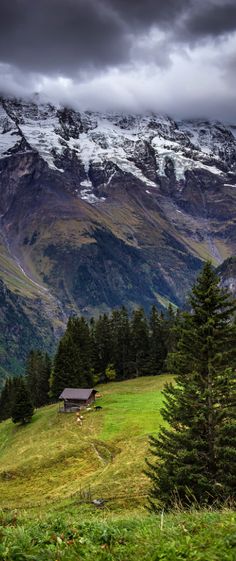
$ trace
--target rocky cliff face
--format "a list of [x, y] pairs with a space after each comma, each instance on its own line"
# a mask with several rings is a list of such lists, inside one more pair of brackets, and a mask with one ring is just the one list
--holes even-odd
[[9, 290], [23, 298], [30, 297], [31, 307], [38, 310], [37, 301], [46, 312], [49, 329], [60, 330], [68, 314], [80, 312], [87, 315], [125, 304], [131, 308], [138, 304], [148, 309], [153, 302], [165, 307], [170, 302], [181, 305], [204, 259], [211, 258], [216, 265], [236, 252], [236, 127], [205, 121], [176, 122], [168, 117], [85, 113], [38, 103], [2, 99], [0, 106], [0, 212], [1, 216], [0, 273]]
[[232, 293], [234, 298], [236, 298], [236, 257], [234, 256], [225, 260], [217, 269], [217, 274], [220, 276], [221, 280], [221, 286]]

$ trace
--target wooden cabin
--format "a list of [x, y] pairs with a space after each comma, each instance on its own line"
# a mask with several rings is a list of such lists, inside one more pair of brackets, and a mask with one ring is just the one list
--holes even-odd
[[59, 397], [59, 400], [64, 400], [64, 407], [60, 408], [60, 412], [70, 412], [79, 411], [80, 409], [90, 405], [95, 401], [96, 390], [92, 389], [76, 388], [65, 388]]

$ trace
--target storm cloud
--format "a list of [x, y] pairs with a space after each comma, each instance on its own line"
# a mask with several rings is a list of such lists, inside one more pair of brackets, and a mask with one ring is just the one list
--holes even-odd
[[234, 90], [235, 85], [236, 19], [236, 0], [37, 0], [0, 0], [0, 61], [1, 91], [17, 95], [23, 95], [37, 90], [55, 100], [94, 109], [151, 110], [178, 113], [206, 114], [236, 120]]

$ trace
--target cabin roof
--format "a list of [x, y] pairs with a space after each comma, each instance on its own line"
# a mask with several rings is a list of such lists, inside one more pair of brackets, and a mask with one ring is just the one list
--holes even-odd
[[78, 400], [83, 401], [87, 401], [93, 392], [97, 393], [95, 392], [97, 391], [92, 388], [65, 388], [59, 397], [59, 399]]

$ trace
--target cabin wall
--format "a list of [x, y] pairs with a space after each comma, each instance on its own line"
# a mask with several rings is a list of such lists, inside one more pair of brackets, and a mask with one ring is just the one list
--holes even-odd
[[88, 400], [87, 399], [86, 405], [88, 405], [94, 402], [95, 400], [95, 394], [92, 394]]
[[64, 403], [62, 407], [59, 407], [59, 411], [62, 412], [75, 412], [95, 402], [95, 393], [92, 393], [88, 400], [87, 401], [83, 400], [64, 400]]

